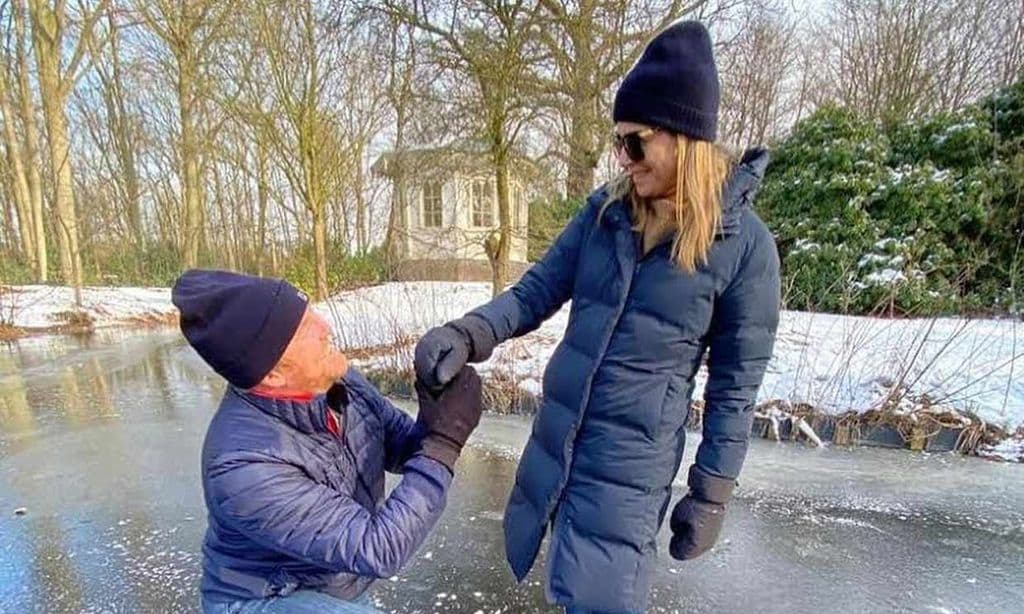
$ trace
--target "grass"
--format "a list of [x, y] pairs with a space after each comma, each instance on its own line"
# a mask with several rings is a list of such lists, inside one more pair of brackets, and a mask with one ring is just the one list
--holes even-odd
[[0, 341], [12, 341], [26, 335], [26, 332], [20, 328], [16, 327], [5, 322], [0, 322]]

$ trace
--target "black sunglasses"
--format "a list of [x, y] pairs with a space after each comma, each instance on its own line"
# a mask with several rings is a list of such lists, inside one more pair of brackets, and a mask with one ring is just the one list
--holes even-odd
[[616, 153], [624, 151], [628, 157], [633, 162], [641, 162], [645, 157], [643, 145], [644, 141], [654, 134], [657, 130], [653, 128], [645, 128], [640, 130], [621, 135], [613, 132], [613, 145]]

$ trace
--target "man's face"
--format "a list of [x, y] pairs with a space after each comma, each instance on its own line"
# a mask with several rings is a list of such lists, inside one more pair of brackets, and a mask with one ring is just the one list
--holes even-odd
[[284, 387], [293, 390], [307, 391], [316, 394], [323, 393], [336, 381], [346, 374], [348, 366], [346, 357], [332, 345], [331, 328], [325, 318], [308, 307], [295, 334], [285, 351], [277, 368], [286, 381]]

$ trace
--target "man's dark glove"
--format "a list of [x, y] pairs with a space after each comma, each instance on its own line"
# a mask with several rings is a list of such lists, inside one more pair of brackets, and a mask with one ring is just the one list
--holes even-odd
[[437, 397], [417, 379], [416, 388], [419, 404], [419, 411], [417, 419], [417, 426], [424, 434], [421, 445], [423, 454], [438, 461], [452, 470], [466, 441], [479, 422], [482, 409], [481, 392], [481, 381], [475, 370], [470, 367], [463, 367]]
[[421, 381], [431, 390], [438, 390], [450, 381], [469, 362], [477, 363], [486, 361], [490, 356], [497, 342], [492, 327], [483, 317], [471, 314], [430, 330], [422, 337], [415, 348], [414, 363], [417, 379]]
[[725, 515], [725, 504], [730, 500], [735, 484], [734, 480], [713, 476], [694, 465], [690, 468], [688, 482], [691, 491], [676, 504], [671, 517], [670, 526], [673, 534], [670, 544], [670, 553], [673, 558], [680, 560], [689, 560], [700, 556], [712, 548], [717, 541]]

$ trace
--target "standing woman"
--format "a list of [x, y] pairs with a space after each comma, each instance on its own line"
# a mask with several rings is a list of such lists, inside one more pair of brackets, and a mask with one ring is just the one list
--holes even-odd
[[531, 569], [546, 531], [550, 529], [547, 596], [570, 612], [638, 612], [646, 610], [657, 540], [683, 453], [686, 423], [697, 371], [707, 350], [709, 375], [704, 394], [703, 438], [688, 474], [689, 493], [673, 508], [670, 555], [683, 560], [698, 557], [714, 545], [746, 453], [757, 392], [773, 349], [780, 304], [779, 260], [771, 233], [750, 207], [768, 162], [764, 150], [751, 150], [735, 163], [715, 144], [720, 89], [709, 34], [701, 23], [683, 21], [658, 34], [622, 83], [614, 101], [614, 147], [623, 174], [593, 195], [544, 256], [512, 288], [467, 315], [428, 332], [416, 347], [416, 375], [429, 386], [441, 386], [467, 362], [486, 361], [497, 343], [533, 331], [570, 299], [572, 306], [567, 329], [544, 374], [543, 400], [521, 460], [504, 519], [507, 559], [519, 581]]

